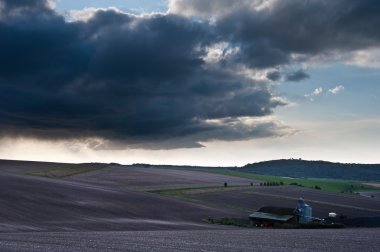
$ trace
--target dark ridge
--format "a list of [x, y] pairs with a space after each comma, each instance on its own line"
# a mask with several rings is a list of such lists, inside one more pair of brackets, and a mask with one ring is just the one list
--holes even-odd
[[[140, 163], [125, 166], [129, 166], [145, 168], [175, 169], [178, 170], [197, 170], [202, 171], [205, 169], [220, 169], [222, 168], [230, 170], [266, 175], [299, 178], [310, 178], [333, 179], [352, 180], [357, 181], [376, 182], [380, 182], [380, 164], [337, 163], [324, 161], [311, 161], [299, 159], [281, 159], [279, 160], [274, 160], [248, 164], [241, 167], [226, 167], [220, 166], [216, 167], [206, 166], [176, 165], [156, 165]], [[74, 167], [80, 165], [101, 165], [124, 166], [120, 164], [114, 163], [104, 164], [106, 163], [84, 163], [80, 164], [60, 163], [33, 161], [28, 161], [6, 160], [0, 159], [0, 167], [2, 171], [9, 170], [10, 166], [13, 170], [17, 168], [26, 167], [30, 168], [35, 166], [42, 167], [61, 166]]]
[[248, 164], [240, 168], [236, 169], [240, 171], [260, 174], [278, 176], [301, 178], [312, 178], [337, 179], [380, 182], [380, 164], [368, 164], [346, 163], [338, 163], [323, 161], [310, 161], [299, 159], [282, 159], [280, 160], [275, 160], [256, 163]]

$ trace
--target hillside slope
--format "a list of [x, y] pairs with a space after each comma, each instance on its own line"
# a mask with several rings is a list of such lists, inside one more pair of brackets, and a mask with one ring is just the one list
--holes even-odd
[[234, 211], [223, 209], [218, 209], [201, 205], [160, 196], [149, 193], [114, 189], [82, 183], [59, 179], [54, 179], [32, 176], [0, 173], [0, 232], [39, 231], [80, 231], [123, 230], [146, 230], [169, 229], [201, 229], [205, 224], [201, 221], [209, 215], [217, 216], [234, 215]]

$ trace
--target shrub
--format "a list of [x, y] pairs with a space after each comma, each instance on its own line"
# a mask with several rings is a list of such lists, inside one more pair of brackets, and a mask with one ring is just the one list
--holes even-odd
[[248, 218], [234, 218], [222, 217], [224, 218], [215, 219], [211, 219], [213, 220], [208, 222], [211, 223], [222, 225], [229, 225], [241, 227], [253, 227]]

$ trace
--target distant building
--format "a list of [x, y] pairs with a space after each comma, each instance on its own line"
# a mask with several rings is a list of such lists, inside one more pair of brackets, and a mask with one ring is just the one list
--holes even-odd
[[312, 213], [312, 208], [308, 204], [307, 205], [301, 197], [298, 201], [298, 204], [296, 208], [287, 208], [266, 206], [261, 208], [257, 211], [249, 215], [252, 224], [261, 227], [270, 227], [276, 224], [285, 224], [283, 223], [295, 224], [299, 223], [303, 224], [311, 222], [313, 220]]
[[257, 211], [248, 216], [250, 217], [251, 223], [259, 227], [270, 227], [277, 223], [279, 224], [290, 223], [296, 224], [297, 223], [297, 219], [294, 213], [294, 209], [292, 208], [284, 208], [267, 206], [261, 208]]

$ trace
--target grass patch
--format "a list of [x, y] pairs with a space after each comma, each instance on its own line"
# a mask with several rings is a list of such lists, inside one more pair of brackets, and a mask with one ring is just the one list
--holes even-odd
[[213, 224], [224, 225], [242, 227], [248, 228], [252, 228], [255, 226], [253, 226], [248, 218], [230, 218], [226, 217], [220, 218], [210, 218], [210, 216], [207, 220], [208, 223]]
[[220, 186], [212, 186], [192, 187], [179, 188], [161, 189], [149, 190], [146, 192], [154, 193], [167, 196], [181, 197], [185, 197], [187, 195], [185, 194], [198, 193], [212, 192], [219, 191], [226, 191], [245, 188], [251, 188], [251, 186], [239, 185], [225, 187], [224, 185]]
[[380, 189], [363, 183], [354, 181], [338, 180], [316, 179], [311, 179], [279, 177], [275, 176], [267, 175], [262, 175], [225, 169], [205, 169], [202, 171], [213, 173], [244, 178], [258, 180], [275, 183], [283, 183], [287, 185], [295, 185], [303, 187], [313, 188], [317, 188], [321, 190], [333, 192], [350, 193], [354, 193], [360, 191], [365, 191], [380, 190]]
[[79, 174], [97, 170], [102, 169], [106, 167], [106, 165], [102, 164], [62, 164], [56, 166], [50, 167], [38, 168], [33, 170], [26, 173], [28, 175], [38, 176], [50, 178], [59, 179]]

